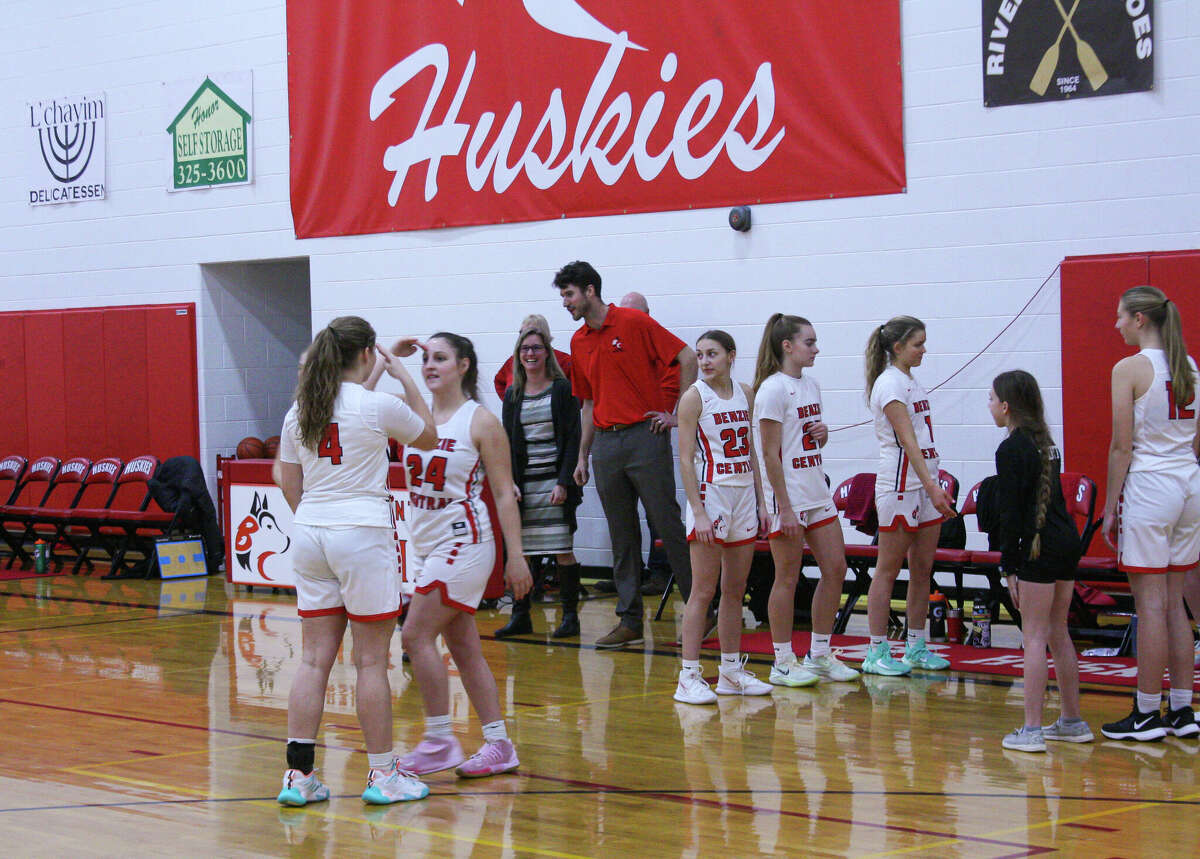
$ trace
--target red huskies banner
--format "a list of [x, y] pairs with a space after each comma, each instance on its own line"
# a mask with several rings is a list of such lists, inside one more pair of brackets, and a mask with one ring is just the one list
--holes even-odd
[[901, 192], [905, 184], [898, 0], [721, 0], [291, 0], [287, 3], [292, 205], [297, 236], [308, 237]]

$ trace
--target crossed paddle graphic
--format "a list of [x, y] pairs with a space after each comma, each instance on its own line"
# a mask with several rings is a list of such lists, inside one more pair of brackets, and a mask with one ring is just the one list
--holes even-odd
[[1088, 42], [1082, 39], [1071, 21], [1081, 0], [1075, 0], [1068, 14], [1059, 0], [1052, 0], [1064, 22], [1054, 43], [1047, 48], [1029, 84], [1031, 90], [1040, 96], [1044, 95], [1057, 68], [1060, 57], [1060, 44], [1069, 29], [1075, 42], [1077, 58], [1093, 90], [1097, 90], [1108, 80], [1108, 75], [1096, 52]]

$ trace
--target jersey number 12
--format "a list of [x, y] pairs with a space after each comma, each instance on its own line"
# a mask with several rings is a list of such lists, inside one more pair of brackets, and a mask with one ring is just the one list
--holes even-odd
[[1183, 407], [1178, 406], [1176, 400], [1173, 390], [1172, 381], [1166, 381], [1166, 389], [1169, 407], [1169, 420], [1185, 419], [1189, 420], [1195, 418], [1195, 412], [1193, 408]]

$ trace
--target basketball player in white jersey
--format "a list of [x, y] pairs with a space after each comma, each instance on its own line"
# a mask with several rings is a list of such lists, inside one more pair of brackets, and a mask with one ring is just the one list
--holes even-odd
[[[767, 510], [771, 518], [768, 533], [776, 575], [767, 606], [776, 661], [769, 677], [774, 685], [809, 686], [822, 678], [835, 681], [854, 681], [860, 673], [845, 665], [832, 653], [830, 642], [846, 571], [844, 540], [823, 467], [821, 451], [828, 439], [828, 428], [823, 419], [820, 385], [803, 371], [813, 366], [818, 352], [816, 334], [808, 319], [776, 312], [765, 325], [756, 364], [754, 422], [756, 447], [761, 461]], [[820, 577], [811, 602], [812, 633], [810, 649], [801, 664], [792, 650], [793, 609], [806, 541], [819, 565]]]
[[302, 626], [302, 660], [289, 693], [287, 765], [278, 802], [294, 807], [328, 799], [330, 793], [314, 773], [315, 743], [320, 724], [328, 677], [349, 623], [353, 639], [358, 713], [368, 756], [368, 782], [362, 798], [373, 805], [425, 798], [429, 788], [398, 766], [392, 750], [391, 690], [387, 674], [389, 646], [400, 608], [398, 560], [387, 479], [387, 446], [389, 436], [414, 447], [432, 447], [437, 439], [431, 413], [398, 358], [415, 352], [414, 340], [399, 341], [390, 354], [379, 348], [379, 364], [405, 388], [403, 398], [365, 389], [362, 383], [377, 376], [375, 331], [359, 317], [339, 317], [319, 333], [307, 351], [294, 404], [285, 416], [279, 450], [279, 484], [294, 515], [293, 555], [298, 609]]
[[[1102, 733], [1111, 739], [1155, 741], [1167, 734], [1184, 737], [1200, 734], [1191, 705], [1194, 673], [1191, 632], [1183, 602], [1184, 577], [1200, 558], [1200, 469], [1195, 461], [1200, 450], [1195, 399], [1197, 384], [1196, 363], [1187, 353], [1178, 309], [1158, 288], [1140, 285], [1124, 292], [1118, 304], [1116, 328], [1126, 343], [1141, 351], [1118, 362], [1112, 372], [1113, 431], [1110, 448], [1103, 533], [1107, 542], [1118, 552], [1118, 567], [1128, 575], [1137, 613], [1138, 682], [1133, 711], [1123, 720], [1102, 726]], [[1166, 717], [1160, 716], [1162, 676], [1165, 668], [1170, 676], [1169, 702]]]
[[[507, 550], [505, 578], [516, 599], [522, 598], [532, 585], [521, 542], [521, 521], [512, 480], [509, 443], [500, 421], [477, 402], [478, 362], [470, 339], [442, 331], [426, 342], [422, 372], [426, 387], [431, 391], [438, 439], [433, 450], [406, 450], [404, 456], [410, 495], [408, 527], [412, 553], [408, 556], [415, 573], [415, 592], [403, 626], [403, 641], [426, 706], [425, 738], [399, 763], [419, 775], [455, 767], [459, 777], [482, 777], [515, 770], [520, 764], [502, 717], [495, 680], [483, 654], [474, 615], [492, 572], [497, 549], [487, 508], [480, 495], [486, 477], [492, 490]], [[448, 671], [435, 642], [441, 634], [454, 660], [462, 682], [482, 724], [484, 746], [467, 760], [451, 729]]]
[[[911, 316], [897, 316], [872, 332], [865, 350], [867, 391], [881, 457], [876, 476], [875, 497], [879, 524], [877, 564], [868, 595], [870, 647], [862, 666], [863, 672], [893, 676], [908, 674], [913, 667], [929, 670], [944, 670], [950, 663], [927, 650], [924, 633], [934, 555], [943, 518], [955, 516], [950, 497], [938, 482], [938, 465], [928, 393], [912, 375], [912, 369], [920, 365], [925, 353], [926, 332], [923, 322]], [[886, 636], [892, 590], [906, 555], [910, 564], [906, 607], [909, 633], [904, 655], [899, 662], [892, 657]]]
[[[758, 532], [767, 525], [761, 483], [752, 447], [751, 418], [754, 397], [748, 386], [729, 378], [736, 350], [732, 337], [722, 330], [710, 330], [697, 339], [696, 351], [701, 377], [681, 397], [678, 408], [680, 475], [687, 499], [685, 522], [692, 570], [692, 587], [684, 612], [681, 637], [683, 664], [674, 698], [685, 704], [712, 704], [718, 695], [766, 695], [772, 688], [747, 670], [740, 652], [743, 597]], [[719, 580], [721, 591], [717, 625], [722, 657], [715, 694], [701, 676], [699, 656], [708, 613]]]

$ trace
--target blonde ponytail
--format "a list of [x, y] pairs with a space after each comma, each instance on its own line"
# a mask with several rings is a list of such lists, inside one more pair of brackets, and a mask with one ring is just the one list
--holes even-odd
[[1177, 407], [1183, 408], [1191, 405], [1196, 393], [1196, 380], [1188, 356], [1187, 346], [1183, 335], [1181, 318], [1177, 306], [1160, 290], [1151, 286], [1137, 286], [1126, 291], [1121, 298], [1121, 304], [1129, 315], [1140, 313], [1160, 332], [1171, 378], [1171, 387]]

